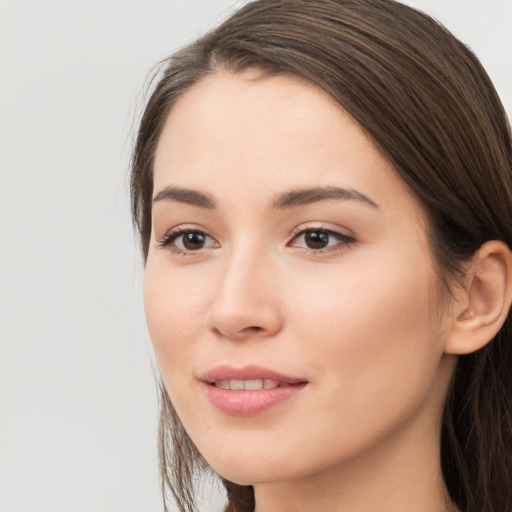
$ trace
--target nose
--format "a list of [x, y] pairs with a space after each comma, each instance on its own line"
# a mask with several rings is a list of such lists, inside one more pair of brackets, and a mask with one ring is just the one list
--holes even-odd
[[207, 327], [218, 335], [235, 340], [241, 340], [249, 338], [264, 338], [273, 336], [281, 330], [283, 324], [283, 320], [280, 309], [279, 288], [276, 283], [276, 272], [271, 264], [263, 258], [253, 255], [241, 254], [226, 261], [208, 311], [206, 321]]

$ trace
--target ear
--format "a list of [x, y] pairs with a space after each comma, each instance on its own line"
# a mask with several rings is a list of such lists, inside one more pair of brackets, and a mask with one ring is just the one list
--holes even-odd
[[459, 290], [454, 303], [452, 324], [445, 342], [445, 352], [452, 354], [467, 354], [478, 350], [491, 341], [501, 328], [507, 317], [512, 301], [512, 253], [506, 244], [500, 241], [493, 240], [485, 243], [473, 256], [467, 268], [464, 289]]

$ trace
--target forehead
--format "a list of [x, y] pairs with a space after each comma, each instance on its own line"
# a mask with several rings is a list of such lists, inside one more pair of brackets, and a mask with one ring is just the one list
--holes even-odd
[[410, 193], [386, 157], [348, 113], [327, 93], [305, 80], [291, 76], [266, 76], [254, 70], [240, 74], [219, 73], [208, 77], [195, 85], [180, 98], [169, 114], [157, 148], [154, 171], [155, 190], [170, 185], [201, 189], [207, 188], [213, 195], [222, 194], [227, 188], [250, 199], [292, 188], [316, 186], [341, 186], [348, 188], [364, 189], [367, 195], [388, 191], [388, 198], [397, 203], [403, 195], [410, 199]]
[[[315, 132], [325, 138], [324, 128], [344, 111], [330, 96], [320, 89], [306, 81], [292, 76], [265, 76], [254, 69], [240, 74], [220, 73], [207, 77], [195, 85], [178, 100], [167, 119], [157, 152], [157, 158], [164, 153], [173, 152], [173, 158], [196, 142], [206, 143], [209, 151], [217, 147], [217, 155], [228, 156], [222, 151], [231, 148], [227, 153], [242, 160], [249, 150], [257, 150], [262, 147], [269, 149], [278, 141], [284, 150], [286, 143], [309, 137]], [[241, 146], [246, 150], [235, 153]]]

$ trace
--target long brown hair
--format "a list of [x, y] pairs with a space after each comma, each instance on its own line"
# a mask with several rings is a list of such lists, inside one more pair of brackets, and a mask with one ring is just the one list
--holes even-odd
[[[476, 56], [442, 26], [424, 14], [392, 0], [258, 0], [245, 5], [220, 26], [167, 59], [142, 117], [132, 160], [131, 188], [134, 223], [139, 233], [143, 253], [146, 257], [151, 231], [151, 208], [153, 157], [165, 121], [176, 100], [202, 78], [221, 69], [236, 73], [255, 67], [269, 74], [291, 74], [305, 78], [325, 90], [356, 119], [390, 160], [423, 205], [430, 221], [429, 236], [438, 274], [449, 292], [453, 279], [462, 276], [462, 265], [485, 241], [498, 239], [512, 247], [512, 149], [510, 126], [495, 89]], [[512, 329], [510, 313], [498, 335], [480, 351], [460, 357], [444, 411], [441, 438], [442, 469], [450, 497], [463, 512], [512, 512]], [[164, 501], [169, 489], [182, 512], [194, 511], [194, 472], [207, 466], [185, 432], [162, 385], [161, 394], [160, 449]], [[224, 480], [229, 500], [227, 511], [249, 512], [254, 509], [253, 490]]]

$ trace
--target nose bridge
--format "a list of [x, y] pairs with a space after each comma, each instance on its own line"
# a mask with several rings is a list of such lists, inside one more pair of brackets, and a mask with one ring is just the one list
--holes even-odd
[[272, 335], [279, 330], [281, 322], [278, 299], [274, 284], [276, 278], [274, 266], [265, 247], [249, 242], [235, 245], [225, 259], [216, 291], [213, 298], [209, 313], [209, 326], [222, 335], [232, 338], [243, 338], [251, 335], [264, 336]]

